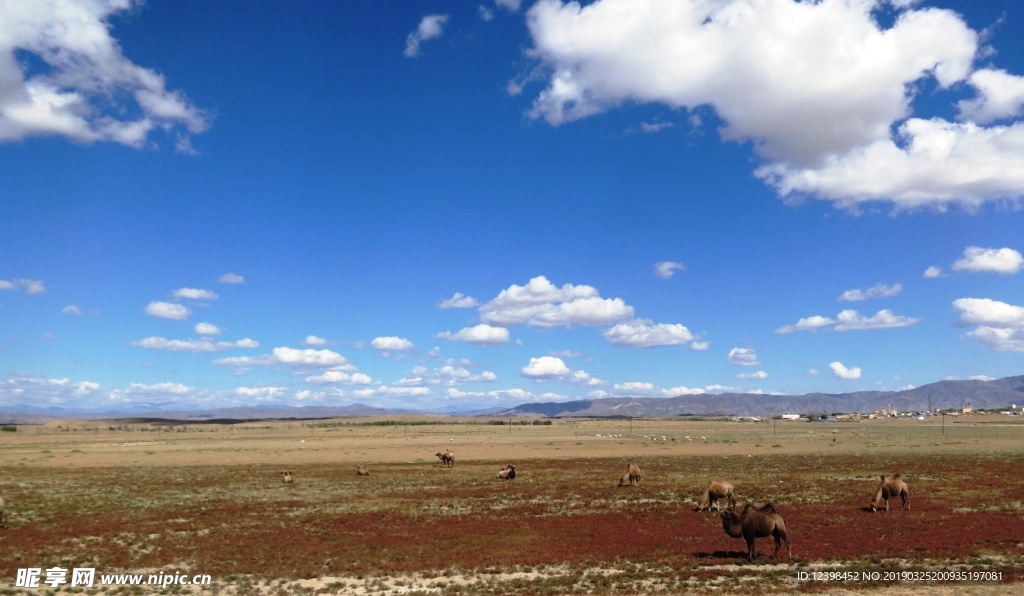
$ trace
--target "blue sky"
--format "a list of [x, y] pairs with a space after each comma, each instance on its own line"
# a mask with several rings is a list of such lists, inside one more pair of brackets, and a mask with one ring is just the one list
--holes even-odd
[[1021, 373], [1024, 360], [1024, 212], [1024, 47], [1024, 7], [1015, 2], [784, 0], [533, 2], [185, 2], [110, 0], [103, 2], [34, 2], [0, 9], [0, 74], [0, 411], [25, 405], [94, 410], [283, 404], [465, 409], [609, 396], [661, 397], [729, 391], [791, 393], [897, 389], [949, 378], [997, 378]]

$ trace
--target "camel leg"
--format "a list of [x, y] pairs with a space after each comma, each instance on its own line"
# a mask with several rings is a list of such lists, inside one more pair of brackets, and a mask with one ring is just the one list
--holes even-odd
[[755, 540], [751, 539], [747, 541], [748, 549], [748, 558], [750, 561], [754, 561], [756, 555]]

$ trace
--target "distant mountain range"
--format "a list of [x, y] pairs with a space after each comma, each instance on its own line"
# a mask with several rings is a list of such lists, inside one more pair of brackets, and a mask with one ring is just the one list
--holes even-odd
[[175, 408], [175, 404], [136, 404], [130, 409], [115, 411], [75, 411], [52, 407], [19, 406], [7, 408], [8, 413], [0, 413], [0, 424], [39, 424], [58, 419], [155, 418], [197, 422], [217, 420], [297, 419], [413, 415], [445, 416], [450, 415], [507, 417], [532, 416], [563, 417], [595, 417], [628, 416], [633, 417], [802, 414], [813, 413], [867, 413], [884, 409], [890, 404], [899, 411], [924, 411], [938, 409], [958, 409], [970, 402], [975, 409], [1005, 408], [1015, 404], [1024, 407], [1024, 375], [988, 381], [972, 380], [942, 381], [903, 391], [867, 391], [839, 394], [812, 393], [801, 395], [775, 395], [739, 393], [684, 395], [668, 398], [649, 398], [631, 397], [524, 404], [508, 409], [492, 408], [484, 410], [431, 412], [387, 409], [358, 404], [337, 407], [272, 405], [224, 408], [196, 411]]
[[501, 416], [595, 417], [624, 416], [647, 417], [693, 415], [760, 415], [822, 413], [868, 413], [884, 409], [890, 404], [899, 411], [925, 411], [937, 409], [958, 409], [970, 402], [975, 409], [1006, 408], [1013, 404], [1024, 405], [1024, 375], [988, 381], [972, 380], [942, 381], [903, 391], [867, 391], [839, 394], [812, 393], [801, 395], [776, 395], [740, 393], [685, 395], [669, 398], [617, 398], [525, 404], [496, 413]]

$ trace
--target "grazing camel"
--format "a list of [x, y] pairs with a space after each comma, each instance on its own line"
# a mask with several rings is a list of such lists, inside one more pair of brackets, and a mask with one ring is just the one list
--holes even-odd
[[901, 509], [905, 507], [909, 512], [910, 509], [908, 485], [901, 479], [901, 475], [898, 473], [890, 477], [882, 475], [881, 480], [873, 500], [870, 505], [872, 512], [875, 512], [880, 505], [880, 501], [884, 500], [886, 513], [889, 509], [889, 498], [899, 495], [902, 501]]
[[626, 486], [639, 486], [641, 483], [641, 473], [639, 467], [635, 464], [631, 463], [627, 465], [627, 470], [620, 480], [618, 484], [619, 487]]
[[747, 502], [739, 516], [732, 510], [724, 510], [717, 513], [723, 519], [723, 528], [728, 535], [735, 538], [744, 538], [748, 548], [748, 558], [752, 561], [755, 557], [755, 538], [773, 536], [776, 546], [772, 559], [777, 558], [783, 540], [786, 543], [790, 560], [792, 556], [792, 549], [785, 526], [784, 520], [775, 510], [770, 502], [759, 509]]
[[293, 477], [291, 472], [289, 471], [283, 471], [282, 473], [281, 471], [282, 478], [282, 482], [290, 484], [293, 483]]
[[443, 465], [447, 467], [454, 467], [454, 452], [448, 449], [443, 453], [437, 451], [436, 456], [441, 460]]
[[498, 473], [498, 478], [509, 480], [516, 478], [515, 466], [512, 464], [507, 464], [506, 466], [502, 467]]
[[357, 467], [357, 471], [356, 472], [358, 476], [369, 476], [370, 473], [366, 467], [362, 465], [358, 465]]
[[726, 481], [712, 480], [708, 487], [699, 500], [696, 511], [716, 510], [720, 510], [721, 507], [718, 502], [719, 499], [728, 499], [730, 509], [735, 509], [734, 488], [732, 484]]

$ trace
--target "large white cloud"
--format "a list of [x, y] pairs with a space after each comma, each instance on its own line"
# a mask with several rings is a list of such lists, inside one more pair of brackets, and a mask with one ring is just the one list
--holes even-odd
[[507, 327], [522, 324], [537, 327], [566, 327], [576, 324], [596, 326], [611, 324], [633, 316], [633, 308], [619, 298], [607, 299], [601, 298], [597, 289], [591, 286], [566, 284], [558, 288], [543, 275], [530, 280], [525, 286], [513, 285], [499, 293], [497, 297], [480, 307], [479, 311], [483, 322], [495, 326]]
[[[629, 102], [654, 103], [693, 110], [708, 105], [725, 122], [720, 133], [725, 140], [752, 141], [755, 151], [768, 162], [755, 172], [784, 196], [812, 195], [851, 208], [864, 201], [891, 201], [899, 208], [956, 203], [974, 206], [993, 199], [1020, 197], [1024, 192], [1024, 134], [1019, 123], [986, 127], [992, 120], [1019, 117], [1024, 97], [1022, 77], [993, 69], [972, 70], [980, 37], [955, 12], [893, 0], [715, 0], [598, 0], [587, 5], [557, 0], [540, 0], [526, 13], [534, 47], [529, 52], [547, 74], [547, 85], [536, 98], [529, 114], [555, 125], [597, 114]], [[911, 116], [911, 103], [919, 81], [932, 78], [945, 91], [966, 80], [977, 93], [977, 98], [959, 103], [959, 122]], [[892, 27], [883, 28], [876, 11], [894, 9], [898, 14]], [[509, 86], [518, 91], [533, 76]]]
[[651, 320], [643, 319], [634, 319], [619, 323], [605, 331], [603, 335], [611, 344], [616, 346], [649, 348], [650, 347], [680, 345], [690, 342], [695, 338], [686, 327], [680, 324], [654, 324]]
[[[110, 17], [116, 13], [134, 9], [139, 3], [133, 0], [34, 0], [27, 2], [0, 2], [0, 142], [21, 140], [27, 137], [57, 135], [82, 143], [109, 141], [136, 147], [146, 146], [152, 130], [162, 129], [176, 135], [179, 150], [191, 150], [187, 135], [204, 132], [208, 127], [208, 116], [195, 106], [179, 91], [168, 90], [163, 76], [156, 71], [136, 65], [123, 55], [120, 45], [110, 34]], [[19, 53], [30, 55], [46, 67], [34, 68]]]
[[315, 369], [326, 369], [342, 371], [353, 371], [357, 368], [339, 353], [326, 349], [300, 349], [285, 347], [275, 347], [271, 354], [251, 357], [231, 357], [214, 360], [214, 364], [244, 368], [255, 366], [266, 366], [287, 365], [300, 370]]
[[990, 299], [963, 298], [953, 301], [953, 306], [961, 311], [958, 326], [978, 326], [973, 330], [965, 335], [975, 339], [985, 348], [998, 351], [1024, 352], [1024, 307], [1012, 305], [1007, 303]]
[[304, 379], [307, 383], [318, 384], [335, 384], [358, 385], [368, 385], [372, 383], [372, 378], [368, 375], [358, 372], [350, 374], [341, 370], [328, 370], [319, 375], [308, 376]]
[[489, 346], [506, 344], [509, 340], [510, 335], [508, 329], [503, 327], [496, 327], [485, 324], [479, 324], [475, 326], [464, 328], [454, 334], [446, 331], [435, 335], [435, 338], [444, 339], [471, 344]]
[[964, 257], [953, 263], [952, 269], [973, 272], [993, 272], [1003, 274], [1014, 274], [1020, 271], [1024, 264], [1024, 257], [1016, 250], [1009, 248], [985, 248], [970, 246], [964, 250]]

